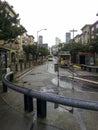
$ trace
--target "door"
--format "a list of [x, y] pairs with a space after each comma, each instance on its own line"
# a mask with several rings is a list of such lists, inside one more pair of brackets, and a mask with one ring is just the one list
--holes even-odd
[[85, 55], [80, 55], [79, 62], [81, 64], [85, 64]]

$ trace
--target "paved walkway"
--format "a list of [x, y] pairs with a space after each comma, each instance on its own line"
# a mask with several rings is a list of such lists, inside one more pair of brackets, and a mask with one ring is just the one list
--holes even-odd
[[[9, 89], [7, 93], [2, 93], [2, 85], [0, 82], [0, 129], [3, 130], [38, 130], [70, 130], [78, 130], [80, 129], [80, 125], [77, 122], [72, 113], [70, 113], [64, 109], [62, 108], [64, 107], [59, 107], [58, 109], [54, 109], [54, 104], [50, 103], [47, 104], [47, 117], [44, 119], [42, 119], [36, 118], [36, 102], [34, 98], [34, 111], [30, 113], [26, 113], [24, 112], [23, 95], [14, 91], [10, 89]], [[21, 75], [21, 73], [17, 73], [17, 77]], [[84, 125], [82, 121], [82, 123], [84, 129], [82, 130], [86, 130]], [[22, 73], [24, 73], [28, 71], [27, 69], [26, 71]], [[76, 108], [75, 111], [77, 112]], [[78, 118], [77, 120], [79, 120]], [[70, 125], [70, 129], [69, 127]]]
[[[24, 110], [23, 98], [22, 94], [20, 94], [10, 89], [9, 89], [7, 93], [2, 93], [2, 87], [0, 86], [0, 120], [0, 129], [3, 130], [37, 130], [64, 130], [65, 128], [68, 129], [70, 125], [70, 128], [73, 128], [74, 126], [74, 130], [79, 130], [79, 126], [74, 119], [73, 115], [62, 108], [54, 109], [54, 104], [50, 103], [47, 103], [47, 108], [51, 108], [49, 109], [47, 109], [47, 117], [45, 119], [41, 119], [36, 117], [36, 101], [34, 100], [35, 107], [33, 112], [29, 113], [25, 113]], [[69, 126], [69, 121], [71, 122]], [[75, 125], [72, 125], [73, 124]]]

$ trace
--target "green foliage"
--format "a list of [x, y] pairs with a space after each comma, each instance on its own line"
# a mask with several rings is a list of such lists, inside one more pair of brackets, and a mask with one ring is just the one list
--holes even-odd
[[18, 82], [15, 78], [14, 80], [13, 78], [12, 83], [18, 83]]
[[85, 44], [77, 43], [68, 43], [67, 45], [66, 43], [62, 49], [64, 51], [70, 51], [71, 55], [72, 61], [76, 61], [76, 59], [78, 52], [92, 52], [92, 48], [90, 44], [86, 44], [85, 46]]
[[73, 52], [77, 54], [79, 51], [83, 51], [81, 52], [86, 51], [86, 49], [84, 45], [80, 43], [67, 43], [69, 44], [65, 44], [63, 49], [61, 49], [67, 51], [67, 50], [71, 52], [72, 53]]
[[23, 63], [24, 61], [24, 59], [22, 57], [20, 60], [19, 58], [19, 63]]
[[45, 56], [49, 55], [49, 50], [46, 48], [41, 46], [40, 48], [39, 46], [39, 52], [41, 56]]
[[26, 30], [22, 25], [18, 26], [19, 25], [19, 21], [18, 16], [19, 18], [19, 14], [14, 15], [16, 16], [11, 17], [9, 13], [6, 9], [6, 7], [5, 2], [1, 2], [0, 0], [0, 40], [5, 40], [6, 41], [11, 39], [15, 39], [18, 35], [22, 35], [25, 31], [26, 33]]
[[49, 55], [49, 50], [47, 48], [43, 47], [36, 45], [38, 46], [34, 45], [23, 45], [23, 51], [25, 52], [26, 58], [28, 61], [29, 59], [29, 58], [30, 53], [33, 57], [33, 60], [35, 56], [37, 58], [39, 56], [45, 56]]

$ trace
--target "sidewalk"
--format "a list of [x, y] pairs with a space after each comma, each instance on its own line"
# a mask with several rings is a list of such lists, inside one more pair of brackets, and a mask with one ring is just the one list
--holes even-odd
[[[3, 130], [32, 130], [60, 130], [51, 126], [47, 125], [47, 128], [46, 125], [43, 123], [38, 122], [40, 121], [35, 120], [36, 112], [27, 113], [25, 112], [24, 111], [23, 95], [14, 91], [10, 89], [9, 88], [7, 93], [3, 93], [2, 90], [2, 84], [0, 81], [0, 129]], [[21, 72], [17, 71], [19, 72], [15, 73], [15, 77], [17, 77], [17, 78], [26, 73], [32, 69], [32, 67], [25, 70], [26, 71]]]
[[[36, 103], [34, 99], [34, 111], [30, 113], [25, 113], [24, 110], [23, 105], [24, 107], [23, 101], [23, 97], [22, 95], [18, 93], [13, 91], [14, 90], [9, 90], [8, 93], [4, 94], [0, 92], [0, 129], [3, 130], [37, 130], [66, 130], [70, 128], [71, 130], [73, 127], [73, 130], [79, 130], [79, 126], [75, 120], [72, 114], [68, 112], [64, 109], [60, 107], [56, 109], [54, 109], [54, 104], [50, 103], [47, 103], [47, 108], [51, 108], [49, 109], [47, 109], [47, 117], [43, 119], [37, 118], [36, 115]], [[70, 124], [69, 122], [70, 120]]]
[[[10, 89], [9, 88], [7, 93], [2, 93], [2, 85], [0, 85], [0, 129], [3, 130], [38, 130], [73, 130], [79, 130], [81, 129], [79, 124], [77, 122], [78, 118], [76, 121], [75, 115], [69, 112], [65, 109], [65, 107], [60, 106], [56, 109], [54, 108], [54, 104], [52, 103], [47, 103], [47, 117], [43, 119], [37, 118], [36, 115], [36, 101], [34, 98], [34, 111], [30, 113], [28, 113], [24, 112], [24, 99], [23, 95], [14, 91]], [[31, 70], [31, 68], [30, 68], [22, 72], [18, 72], [15, 76], [17, 77], [21, 75], [22, 75]], [[76, 113], [78, 112], [77, 109], [74, 108], [74, 112]], [[70, 94], [69, 92], [68, 90], [68, 94]], [[70, 109], [69, 107], [68, 109]], [[84, 112], [86, 112], [85, 110]]]
[[[51, 108], [49, 109], [47, 109], [47, 117], [43, 119], [37, 118], [36, 115], [36, 102], [34, 98], [34, 111], [30, 113], [28, 113], [24, 112], [24, 102], [23, 104], [24, 99], [22, 94], [18, 93], [17, 92], [10, 89], [9, 88], [7, 93], [3, 93], [2, 90], [2, 85], [0, 82], [0, 129], [3, 130], [37, 130], [62, 130], [69, 129], [69, 125], [70, 127], [70, 129], [79, 130], [79, 126], [74, 119], [73, 115], [72, 114], [68, 112], [64, 109], [60, 107], [56, 109], [54, 107], [54, 103], [47, 103], [47, 108]], [[28, 71], [32, 69], [28, 69], [21, 73], [18, 72], [15, 76], [19, 76], [26, 73]], [[71, 124], [69, 124], [69, 119], [70, 121]], [[66, 120], [66, 124], [65, 122]]]

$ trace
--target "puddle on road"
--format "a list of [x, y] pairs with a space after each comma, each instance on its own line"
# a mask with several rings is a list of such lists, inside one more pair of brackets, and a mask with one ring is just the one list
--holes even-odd
[[42, 87], [40, 90], [40, 91], [50, 93], [55, 93], [55, 90], [53, 89], [47, 89], [46, 87]]
[[[77, 84], [78, 86], [79, 84], [78, 82], [78, 84], [75, 82], [74, 82], [70, 79], [61, 79], [60, 77], [59, 82], [59, 86], [66, 89], [72, 89], [74, 87], [75, 90], [80, 91], [80, 90], [83, 91], [79, 88], [78, 88]], [[53, 84], [58, 85], [58, 79], [56, 78], [55, 77], [52, 81]], [[81, 84], [80, 85], [81, 87]]]
[[[94, 86], [94, 85], [87, 83], [80, 82], [74, 81], [70, 78], [66, 77], [67, 78], [63, 77], [60, 77], [59, 80], [59, 86], [66, 89], [70, 89], [74, 88], [74, 90], [82, 92], [84, 91], [95, 92], [97, 91], [98, 93], [98, 89], [95, 87]], [[54, 78], [53, 80], [52, 78], [52, 83], [56, 85], [57, 87], [58, 83], [58, 78]]]

